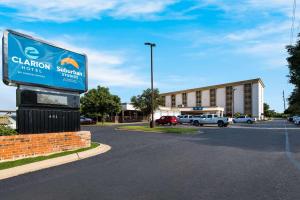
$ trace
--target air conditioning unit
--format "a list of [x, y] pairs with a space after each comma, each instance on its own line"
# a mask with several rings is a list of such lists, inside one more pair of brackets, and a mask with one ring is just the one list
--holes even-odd
[[181, 105], [179, 105], [177, 106], [181, 108], [185, 107], [182, 103]]

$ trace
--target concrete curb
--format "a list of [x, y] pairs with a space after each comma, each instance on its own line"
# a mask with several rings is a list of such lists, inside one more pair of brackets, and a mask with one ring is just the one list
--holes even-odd
[[2, 170], [0, 170], [0, 180], [5, 179], [23, 174], [40, 170], [60, 165], [76, 161], [94, 156], [104, 153], [110, 150], [111, 146], [104, 144], [99, 144], [101, 145], [97, 147], [86, 151], [76, 153], [64, 156], [45, 160], [28, 164], [11, 168]]

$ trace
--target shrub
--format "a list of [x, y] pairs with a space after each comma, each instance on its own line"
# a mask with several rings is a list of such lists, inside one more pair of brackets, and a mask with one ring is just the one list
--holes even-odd
[[1, 125], [0, 126], [0, 136], [3, 136], [16, 135], [17, 133], [15, 130], [5, 126]]

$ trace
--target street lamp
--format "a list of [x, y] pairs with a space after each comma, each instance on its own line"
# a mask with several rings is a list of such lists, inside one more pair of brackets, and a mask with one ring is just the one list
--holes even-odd
[[152, 117], [151, 117], [152, 119], [150, 127], [153, 128], [154, 126], [154, 122], [155, 124], [154, 119], [154, 97], [153, 82], [153, 47], [154, 47], [157, 45], [154, 43], [147, 42], [143, 44], [146, 44], [144, 45], [150, 46], [150, 50], [151, 64], [151, 93], [152, 91], [151, 98], [151, 113]]

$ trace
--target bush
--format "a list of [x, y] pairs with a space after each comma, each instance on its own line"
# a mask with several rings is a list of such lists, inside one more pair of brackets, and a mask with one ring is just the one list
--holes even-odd
[[16, 135], [17, 133], [15, 130], [5, 126], [1, 126], [0, 124], [0, 136], [3, 136]]

